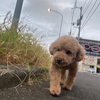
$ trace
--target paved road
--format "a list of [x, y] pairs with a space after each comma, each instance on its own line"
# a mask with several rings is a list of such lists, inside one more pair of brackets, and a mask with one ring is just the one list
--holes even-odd
[[88, 73], [78, 73], [77, 78], [76, 84], [74, 86], [72, 90], [73, 91], [67, 91], [62, 89], [62, 93], [61, 93], [60, 97], [54, 97], [50, 95], [48, 89], [47, 89], [49, 86], [49, 82], [44, 82], [38, 86], [32, 87], [34, 86], [30, 87], [26, 87], [18, 88], [17, 89], [19, 93], [19, 96], [18, 94], [14, 88], [6, 89], [4, 89], [0, 90], [0, 100], [100, 100], [100, 76], [87, 74]]

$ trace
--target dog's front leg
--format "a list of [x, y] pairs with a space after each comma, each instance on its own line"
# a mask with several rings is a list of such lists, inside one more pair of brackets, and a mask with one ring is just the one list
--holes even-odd
[[66, 90], [71, 90], [74, 84], [76, 77], [78, 67], [77, 69], [77, 63], [75, 63], [70, 66], [71, 68], [69, 70], [68, 76], [64, 84], [63, 88], [68, 89]]
[[61, 91], [60, 81], [61, 77], [61, 70], [55, 66], [52, 65], [50, 71], [50, 91], [51, 95], [58, 96], [60, 95]]
[[66, 79], [66, 70], [65, 69], [61, 69], [61, 80], [60, 82], [63, 86]]

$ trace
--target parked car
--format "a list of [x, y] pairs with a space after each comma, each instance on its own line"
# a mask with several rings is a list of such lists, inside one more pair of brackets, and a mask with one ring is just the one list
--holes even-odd
[[95, 73], [95, 69], [94, 68], [90, 68], [89, 67], [88, 72]]

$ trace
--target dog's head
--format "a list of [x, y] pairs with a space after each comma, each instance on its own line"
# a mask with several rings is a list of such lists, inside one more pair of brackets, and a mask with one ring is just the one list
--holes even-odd
[[85, 54], [85, 50], [84, 49], [78, 42], [74, 37], [65, 35], [66, 36], [63, 36], [54, 41], [50, 46], [49, 50], [51, 55], [53, 55], [53, 63], [60, 66], [66, 66], [74, 62], [75, 61], [81, 61], [81, 60]]

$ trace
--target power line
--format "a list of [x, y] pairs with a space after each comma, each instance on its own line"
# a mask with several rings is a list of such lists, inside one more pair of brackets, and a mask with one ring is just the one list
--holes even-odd
[[[74, 22], [73, 24], [74, 11], [76, 8], [80, 10], [80, 17], [77, 21], [78, 34], [78, 41], [80, 39], [80, 35], [81, 27], [81, 23], [83, 16], [82, 12], [83, 8], [82, 6], [80, 7], [79, 7], [76, 5], [77, 1], [77, 0], [75, 2], [75, 3], [73, 11], [72, 20], [72, 21], [71, 25], [72, 23], [71, 28], [72, 30], [72, 25], [76, 24]], [[85, 6], [86, 0], [84, 4], [83, 6]], [[70, 34], [71, 36], [71, 32], [70, 30]]]
[[84, 8], [86, 4], [87, 0], [85, 0], [85, 1], [82, 7]]
[[[84, 5], [83, 3], [82, 9], [85, 7], [87, 0], [85, 0]], [[79, 19], [80, 13], [77, 17], [77, 21]]]
[[[85, 1], [82, 7], [83, 9], [85, 7], [87, 0], [85, 0]], [[77, 21], [79, 19], [80, 13], [77, 17]]]
[[[85, 22], [88, 23], [86, 22], [89, 17], [89, 16], [93, 9], [97, 1], [97, 0], [94, 2], [94, 4], [88, 14], [82, 26], [82, 28], [84, 24], [85, 26]], [[88, 9], [91, 4], [93, 0], [92, 0], [89, 2], [88, 3], [85, 9]], [[86, 0], [83, 6], [83, 8], [85, 4], [86, 4]], [[84, 14], [86, 13], [85, 11]], [[82, 30], [82, 29], [81, 28], [81, 30]], [[80, 32], [81, 32], [81, 31], [80, 30]]]
[[83, 11], [83, 16], [85, 14], [87, 10], [90, 6], [93, 1], [94, 0], [92, 0], [89, 2], [88, 3], [84, 10]]
[[85, 21], [84, 21], [82, 26], [84, 26], [85, 23], [89, 17], [92, 11], [95, 6], [95, 5], [97, 2], [97, 0], [95, 0], [94, 4], [93, 5], [86, 18]]
[[99, 3], [94, 10], [91, 15], [88, 19], [84, 25], [81, 30], [82, 32], [82, 30], [88, 22], [93, 15], [100, 5], [100, 3]]

